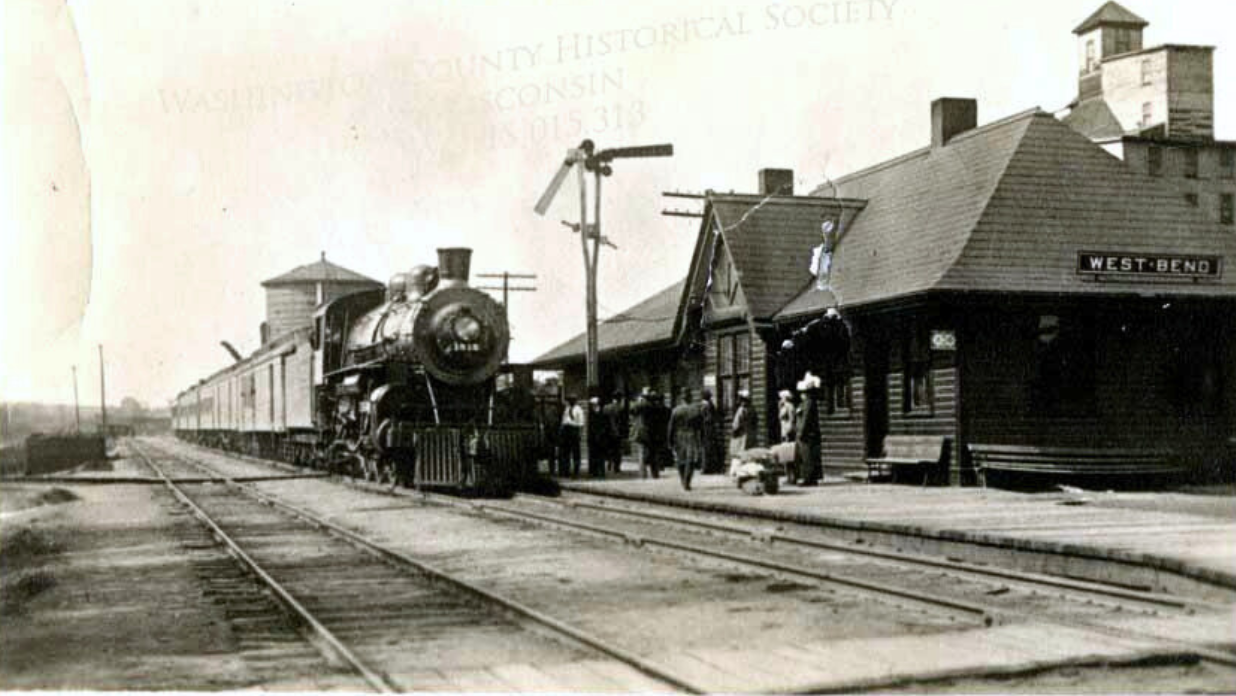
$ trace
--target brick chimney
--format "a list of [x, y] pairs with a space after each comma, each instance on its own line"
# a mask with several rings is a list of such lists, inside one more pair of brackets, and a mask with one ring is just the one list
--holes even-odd
[[932, 137], [931, 144], [933, 148], [943, 147], [955, 136], [966, 131], [974, 129], [977, 125], [977, 103], [975, 99], [955, 98], [941, 98], [932, 102], [931, 107]]
[[764, 196], [771, 195], [793, 196], [794, 192], [794, 172], [790, 169], [763, 168], [759, 172], [759, 194]]

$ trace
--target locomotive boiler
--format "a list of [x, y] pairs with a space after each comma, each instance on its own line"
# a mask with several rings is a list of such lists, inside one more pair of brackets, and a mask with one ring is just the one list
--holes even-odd
[[469, 286], [470, 248], [438, 249], [438, 267], [420, 266], [392, 278], [386, 289], [349, 294], [319, 307], [314, 316], [315, 386], [318, 463], [332, 470], [403, 485], [487, 492], [507, 490], [523, 477], [536, 436], [534, 427], [509, 402], [498, 398], [497, 377], [506, 356], [510, 340], [505, 309], [485, 293]]

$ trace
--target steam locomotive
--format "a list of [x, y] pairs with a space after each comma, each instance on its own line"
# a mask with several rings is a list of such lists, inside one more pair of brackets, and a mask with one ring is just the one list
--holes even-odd
[[[515, 489], [534, 476], [537, 451], [543, 438], [532, 420], [531, 374], [504, 366], [510, 339], [505, 309], [485, 293], [469, 285], [470, 248], [438, 249], [438, 267], [419, 266], [393, 277], [386, 288], [349, 293], [318, 306], [310, 328], [294, 332], [178, 395], [174, 417], [177, 434], [195, 441], [375, 480], [411, 486], [491, 494]], [[308, 360], [312, 379], [297, 382]]]

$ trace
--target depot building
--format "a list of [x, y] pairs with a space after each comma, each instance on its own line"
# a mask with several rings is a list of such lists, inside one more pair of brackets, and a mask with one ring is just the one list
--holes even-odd
[[[754, 194], [706, 194], [694, 254], [681, 280], [599, 325], [601, 389], [633, 393], [648, 385], [664, 393], [713, 388], [720, 411], [718, 438], [741, 390], [751, 392], [763, 444], [777, 439], [776, 393], [793, 387], [807, 369], [822, 377], [821, 436], [826, 472], [865, 471], [866, 459], [880, 455], [889, 436], [944, 435], [951, 443], [946, 482], [964, 486], [977, 481], [973, 451], [984, 446], [1163, 452], [1186, 472], [1211, 473], [1232, 467], [1236, 425], [1236, 232], [1192, 204], [1169, 184], [1109, 154], [1101, 146], [1038, 108], [978, 126], [975, 101], [941, 98], [922, 114], [930, 145], [799, 194], [793, 191], [793, 173], [764, 169]], [[561, 370], [568, 389], [584, 394], [584, 340], [580, 335], [537, 358], [536, 368]], [[827, 227], [833, 231], [827, 269], [810, 271]], [[841, 322], [819, 321], [830, 308], [840, 313]], [[833, 335], [821, 338], [812, 328], [831, 324]]]

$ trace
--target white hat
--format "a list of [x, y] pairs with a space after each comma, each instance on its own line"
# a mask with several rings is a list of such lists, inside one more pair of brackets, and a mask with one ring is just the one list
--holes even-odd
[[750, 399], [750, 394], [748, 390], [743, 389], [738, 391], [737, 396], [741, 399]]
[[809, 371], [805, 373], [803, 380], [799, 381], [797, 387], [799, 391], [806, 391], [820, 388], [821, 384], [821, 379]]
[[788, 399], [792, 397], [792, 392], [789, 390], [780, 390], [778, 396], [782, 399]]

